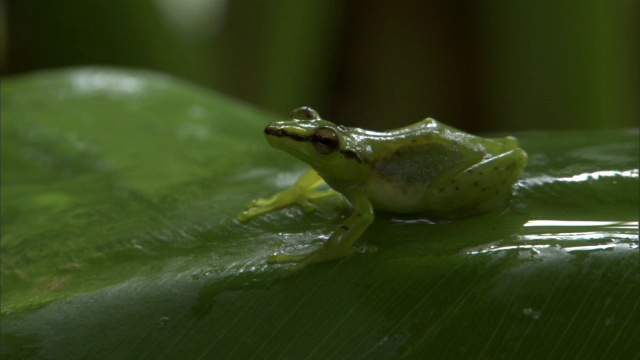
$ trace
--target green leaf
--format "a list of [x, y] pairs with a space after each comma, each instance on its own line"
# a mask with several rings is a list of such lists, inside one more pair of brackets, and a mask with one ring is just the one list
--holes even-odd
[[2, 276], [2, 358], [38, 358], [202, 358], [259, 359], [268, 358], [359, 359], [434, 358], [516, 358], [524, 354], [532, 358], [632, 358], [640, 354], [635, 343], [640, 332], [640, 258], [638, 252], [639, 157], [638, 130], [599, 132], [544, 132], [515, 134], [531, 158], [508, 209], [452, 222], [436, 222], [417, 216], [379, 215], [360, 243], [378, 249], [311, 267], [291, 276], [283, 276], [282, 267], [265, 265], [268, 254], [321, 245], [324, 238], [351, 210], [346, 202], [337, 197], [320, 200], [317, 212], [306, 214], [296, 207], [275, 212], [243, 224], [234, 219], [249, 200], [274, 193], [290, 184], [306, 167], [283, 153], [269, 148], [261, 133], [265, 124], [278, 118], [210, 91], [159, 74], [114, 69], [90, 68], [38, 73], [2, 80]]

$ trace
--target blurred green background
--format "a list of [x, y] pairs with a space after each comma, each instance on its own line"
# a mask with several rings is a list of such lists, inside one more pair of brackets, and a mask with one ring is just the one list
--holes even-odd
[[640, 31], [640, 2], [633, 0], [609, 0], [467, 1], [263, 0], [113, 0], [106, 2], [79, 0], [15, 0], [2, 2], [1, 75], [16, 74], [39, 69], [92, 64], [147, 68], [171, 74], [218, 90], [285, 117], [297, 105], [313, 106], [326, 118], [342, 124], [380, 129], [402, 126], [429, 116], [469, 131], [637, 127], [640, 116]]
[[[353, 353], [374, 358], [448, 358], [470, 354], [488, 358], [526, 355], [531, 357], [638, 358], [634, 339], [640, 325], [638, 253], [638, 130], [617, 130], [637, 126], [640, 118], [640, 5], [638, 0], [437, 1], [291, 0], [111, 0], [107, 2], [79, 0], [0, 0], [0, 69], [2, 77], [2, 309], [0, 357], [9, 359], [58, 358], [239, 358], [303, 357], [354, 358]], [[507, 211], [446, 223], [381, 215], [363, 240], [381, 250], [309, 269], [303, 276], [280, 277], [280, 269], [264, 263], [269, 254], [318, 244], [351, 211], [338, 199], [308, 215], [293, 207], [242, 225], [234, 217], [250, 199], [275, 193], [302, 171], [302, 165], [283, 152], [270, 150], [259, 129], [299, 105], [313, 106], [330, 121], [376, 129], [398, 127], [430, 116], [469, 131], [513, 131], [531, 159]], [[188, 83], [146, 72], [86, 68], [12, 77], [36, 70], [88, 65], [142, 68], [175, 75]], [[190, 83], [221, 91], [256, 107], [246, 106]], [[599, 131], [516, 131], [584, 129]]]

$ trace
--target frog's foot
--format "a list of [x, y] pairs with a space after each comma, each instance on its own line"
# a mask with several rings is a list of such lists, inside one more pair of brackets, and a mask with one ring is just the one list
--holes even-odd
[[302, 269], [312, 264], [338, 259], [347, 256], [356, 250], [354, 248], [346, 249], [333, 248], [333, 249], [322, 248], [303, 254], [296, 255], [294, 254], [278, 254], [269, 256], [267, 260], [267, 264], [281, 264], [294, 263], [294, 265], [286, 269], [286, 273], [292, 273]]
[[302, 207], [305, 212], [309, 212], [314, 210], [316, 206], [309, 201], [324, 197], [339, 194], [332, 189], [318, 190], [315, 189], [325, 182], [312, 168], [299, 177], [292, 187], [286, 190], [280, 192], [269, 198], [255, 200], [249, 203], [247, 210], [238, 214], [239, 221], [246, 221], [256, 216], [266, 213], [291, 205], [296, 204]]
[[260, 215], [288, 206], [294, 204], [300, 205], [305, 212], [309, 212], [315, 210], [315, 205], [310, 202], [306, 197], [302, 197], [294, 192], [295, 188], [292, 188], [287, 190], [280, 192], [269, 198], [262, 198], [251, 201], [248, 205], [248, 209], [238, 214], [238, 219], [243, 222]]
[[296, 204], [300, 206], [305, 212], [310, 212], [316, 209], [316, 205], [309, 200], [314, 200], [320, 198], [337, 194], [334, 190], [318, 190], [302, 189], [295, 187], [280, 192], [269, 198], [258, 199], [251, 201], [248, 205], [248, 209], [238, 214], [238, 219], [243, 222], [260, 215], [285, 207]]

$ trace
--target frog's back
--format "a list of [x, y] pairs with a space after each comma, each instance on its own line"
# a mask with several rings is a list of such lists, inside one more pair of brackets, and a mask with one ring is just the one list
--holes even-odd
[[517, 147], [517, 142], [514, 138], [494, 139], [487, 139], [468, 134], [431, 119], [427, 119], [410, 126], [389, 132], [390, 138], [401, 139], [393, 146], [381, 136], [380, 141], [372, 141], [373, 152], [378, 155], [369, 161], [372, 167], [372, 176], [367, 180], [366, 189], [374, 207], [381, 210], [402, 213], [429, 212], [439, 212], [430, 204], [429, 186], [435, 181], [441, 182], [488, 158], [504, 153]]

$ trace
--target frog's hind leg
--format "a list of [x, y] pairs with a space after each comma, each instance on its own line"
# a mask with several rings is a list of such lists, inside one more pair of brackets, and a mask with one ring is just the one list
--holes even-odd
[[469, 168], [446, 180], [436, 181], [430, 185], [431, 207], [442, 213], [449, 213], [464, 216], [485, 212], [503, 206], [511, 193], [512, 185], [516, 182], [526, 163], [527, 157], [525, 152], [519, 147], [503, 154], [486, 160]]
[[350, 200], [355, 205], [355, 212], [334, 231], [323, 247], [311, 251], [303, 254], [278, 254], [270, 256], [267, 261], [270, 264], [296, 263], [292, 267], [288, 268], [289, 272], [297, 271], [309, 265], [339, 258], [346, 256], [355, 251], [354, 244], [373, 221], [375, 215], [370, 201], [364, 196], [359, 196]]

